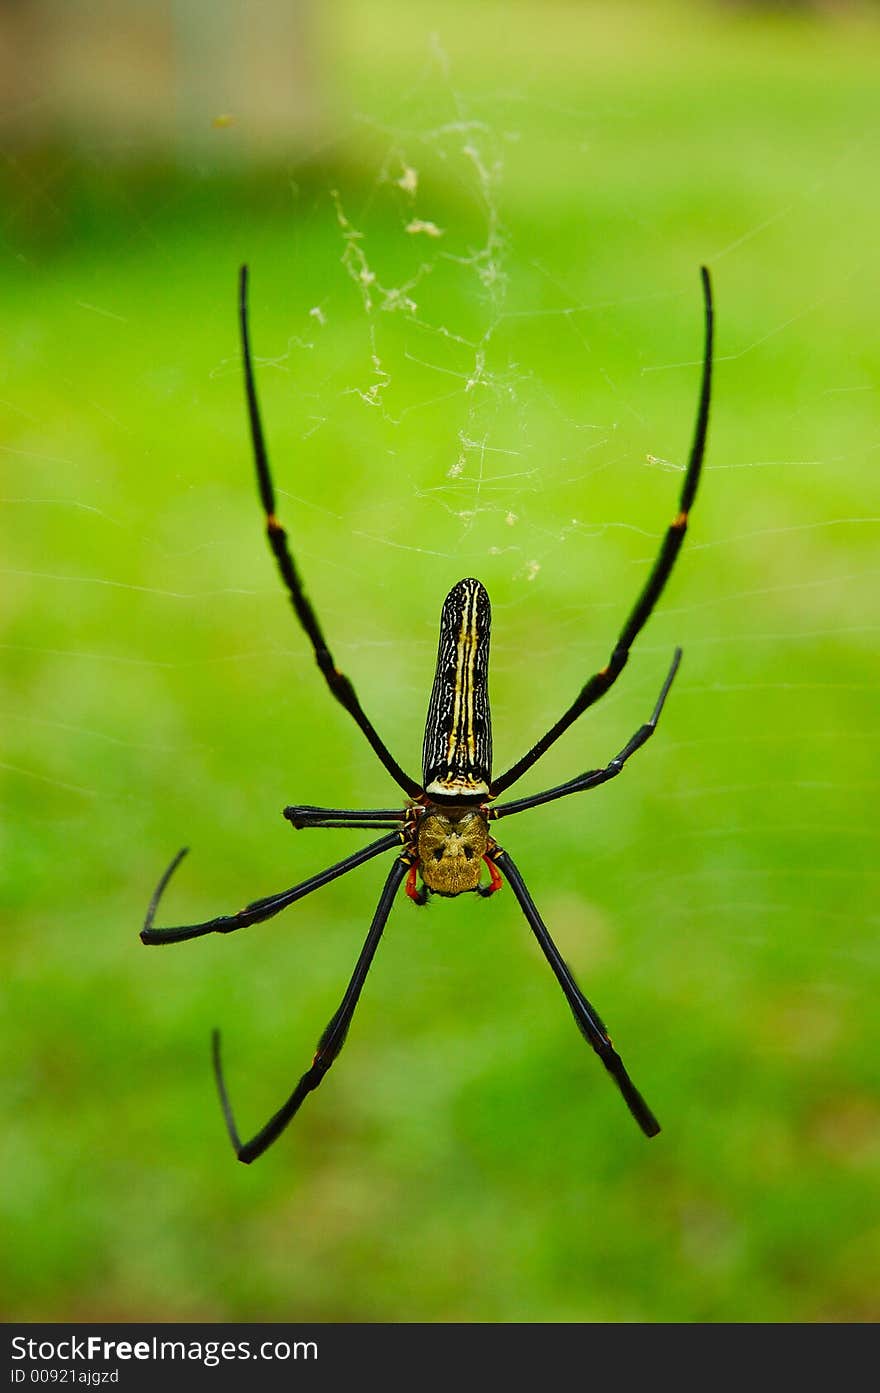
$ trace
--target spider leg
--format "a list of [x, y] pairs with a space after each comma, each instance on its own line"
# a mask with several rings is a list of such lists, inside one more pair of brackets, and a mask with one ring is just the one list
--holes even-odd
[[486, 886], [481, 885], [477, 886], [477, 894], [483, 898], [489, 898], [503, 887], [503, 879], [490, 855], [486, 854], [482, 859], [490, 875], [490, 884]]
[[309, 1093], [318, 1087], [342, 1049], [363, 986], [397, 892], [408, 871], [407, 861], [397, 858], [387, 878], [365, 942], [340, 1006], [323, 1033], [310, 1068], [304, 1073], [290, 1097], [266, 1124], [247, 1143], [242, 1143], [235, 1121], [222, 1069], [219, 1032], [215, 1031], [212, 1038], [214, 1067], [217, 1086], [229, 1136], [238, 1159], [248, 1165], [262, 1154], [279, 1136], [290, 1122]]
[[701, 267], [705, 312], [705, 342], [701, 388], [693, 440], [676, 516], [668, 528], [646, 583], [620, 633], [607, 665], [589, 679], [573, 703], [541, 739], [507, 771], [492, 783], [492, 797], [496, 796], [511, 786], [530, 768], [579, 716], [602, 697], [614, 683], [627, 662], [631, 646], [652, 612], [668, 580], [686, 533], [688, 517], [698, 486], [707, 436], [711, 390], [714, 315], [711, 286], [708, 269]]
[[151, 945], [178, 942], [216, 932], [226, 934], [246, 926], [268, 920], [292, 903], [318, 889], [377, 855], [399, 845], [399, 835], [392, 832], [290, 889], [259, 899], [232, 915], [223, 915], [199, 924], [164, 928], [153, 928], [153, 922], [160, 899], [171, 877], [186, 853], [186, 847], [179, 852], [163, 875], [151, 899], [140, 938], [146, 944]]
[[360, 810], [330, 809], [305, 805], [301, 806], [289, 806], [284, 809], [284, 816], [296, 830], [310, 827], [331, 828], [367, 828], [378, 827], [397, 828], [403, 826], [406, 811], [398, 809], [378, 809]]
[[577, 792], [589, 790], [611, 780], [621, 773], [626, 761], [646, 743], [655, 730], [667, 696], [680, 664], [682, 650], [677, 648], [650, 720], [641, 726], [624, 747], [603, 769], [587, 771], [560, 785], [540, 793], [487, 809], [486, 816], [491, 819], [505, 817]]
[[314, 610], [305, 592], [288, 545], [286, 532], [275, 513], [275, 497], [261, 420], [250, 348], [248, 321], [248, 267], [243, 265], [240, 270], [239, 312], [246, 392], [253, 450], [260, 496], [266, 518], [268, 540], [295, 612], [313, 647], [317, 664], [334, 696], [353, 717], [378, 757], [392, 777], [409, 796], [417, 797], [422, 789], [396, 762], [363, 710], [351, 681], [337, 669]]
[[429, 892], [424, 882], [419, 889], [417, 882], [419, 868], [417, 863], [413, 862], [406, 877], [405, 892], [408, 897], [415, 905], [422, 907], [427, 904]]
[[645, 1135], [651, 1138], [660, 1132], [660, 1125], [631, 1080], [620, 1057], [615, 1050], [602, 1020], [578, 987], [570, 970], [562, 958], [541, 918], [519, 871], [507, 852], [496, 846], [490, 853], [492, 859], [499, 863], [540, 946], [560, 985], [581, 1032], [598, 1055], [617, 1084], [630, 1111]]

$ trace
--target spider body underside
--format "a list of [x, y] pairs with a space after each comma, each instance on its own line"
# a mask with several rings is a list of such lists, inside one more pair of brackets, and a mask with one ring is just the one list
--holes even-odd
[[[238, 912], [193, 925], [156, 929], [153, 922], [161, 896], [186, 851], [180, 851], [161, 878], [149, 905], [141, 937], [146, 944], [165, 944], [238, 929], [269, 919], [299, 899], [380, 854], [396, 851], [365, 941], [339, 1008], [323, 1033], [312, 1062], [285, 1103], [247, 1143], [240, 1139], [224, 1080], [218, 1032], [213, 1039], [215, 1076], [229, 1136], [239, 1161], [251, 1163], [281, 1135], [309, 1093], [319, 1086], [341, 1049], [395, 897], [401, 886], [416, 905], [424, 905], [431, 894], [449, 898], [471, 891], [487, 898], [508, 883], [566, 998], [580, 1030], [614, 1080], [644, 1135], [655, 1136], [661, 1127], [629, 1077], [600, 1017], [581, 991], [553, 941], [512, 858], [489, 832], [491, 822], [575, 793], [587, 791], [613, 779], [653, 733], [680, 662], [681, 650], [677, 648], [650, 718], [606, 766], [584, 772], [549, 790], [499, 804], [494, 801], [520, 778], [584, 711], [605, 695], [625, 666], [632, 644], [656, 605], [681, 547], [698, 484], [707, 436], [711, 387], [714, 315], [708, 270], [701, 268], [705, 316], [705, 336], [701, 387], [693, 439], [677, 511], [662, 540], [652, 570], [619, 635], [607, 664], [592, 676], [556, 723], [504, 775], [493, 777], [488, 671], [491, 612], [488, 594], [480, 581], [467, 577], [452, 587], [442, 607], [437, 662], [426, 722], [421, 783], [414, 781], [398, 764], [364, 712], [351, 681], [337, 669], [294, 562], [285, 530], [276, 514], [274, 492], [260, 416], [249, 341], [247, 267], [241, 267], [239, 309], [246, 395], [258, 486], [266, 520], [267, 537], [298, 620], [311, 641], [318, 666], [335, 698], [355, 719], [382, 764], [407, 797], [405, 807], [351, 810], [298, 805], [283, 810], [294, 828], [363, 828], [383, 832], [379, 839], [288, 890], [256, 900]], [[485, 868], [490, 884], [481, 884]]]

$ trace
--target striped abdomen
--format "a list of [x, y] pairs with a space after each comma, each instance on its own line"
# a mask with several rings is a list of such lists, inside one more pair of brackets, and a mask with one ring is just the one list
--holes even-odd
[[488, 664], [491, 610], [488, 594], [482, 584], [474, 579], [463, 579], [448, 593], [441, 613], [438, 655], [434, 682], [428, 710], [423, 750], [423, 780], [426, 793], [447, 797], [488, 795], [491, 772], [492, 737], [488, 693]]

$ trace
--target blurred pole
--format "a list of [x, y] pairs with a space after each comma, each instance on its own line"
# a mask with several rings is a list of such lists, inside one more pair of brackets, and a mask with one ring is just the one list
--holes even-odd
[[[172, 157], [181, 160], [220, 149], [238, 151], [238, 159], [272, 159], [299, 152], [318, 136], [320, 125], [316, 8], [309, 0], [170, 0], [170, 4], [145, 4], [140, 0], [91, 0], [87, 6], [64, 0], [0, 0], [0, 117], [5, 147], [27, 147], [47, 143], [72, 149], [97, 146], [119, 161]], [[226, 143], [217, 140], [218, 126], [236, 131]]]
[[41, 24], [40, 5], [32, 0], [0, 0], [0, 115], [4, 144], [26, 142], [29, 132], [38, 125], [40, 109], [47, 104], [46, 88], [39, 78], [40, 68], [39, 63]]
[[[215, 157], [222, 146], [228, 160], [270, 159], [297, 153], [316, 137], [320, 123], [317, 93], [319, 88], [314, 37], [314, 14], [310, 0], [195, 0], [174, 0], [172, 7], [174, 77], [177, 93], [178, 149], [183, 159], [211, 150]], [[234, 136], [224, 143], [216, 138], [217, 127], [233, 129]]]

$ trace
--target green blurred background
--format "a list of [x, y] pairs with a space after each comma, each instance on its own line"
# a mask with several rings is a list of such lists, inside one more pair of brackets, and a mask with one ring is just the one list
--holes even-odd
[[[52, 5], [5, 9], [2, 244], [3, 690], [2, 1312], [7, 1319], [617, 1321], [860, 1321], [879, 1315], [876, 834], [878, 489], [878, 17], [873, 6], [535, 3]], [[246, 258], [252, 271], [252, 332], [282, 515], [339, 661], [401, 762], [417, 773], [442, 597], [460, 576], [478, 574], [494, 600], [492, 692], [497, 768], [518, 758], [604, 660], [674, 507], [692, 427], [702, 346], [698, 264], [713, 268], [719, 351], [707, 471], [679, 567], [620, 684], [522, 782], [522, 794], [606, 761], [648, 715], [676, 642], [686, 655], [656, 738], [607, 789], [525, 814], [503, 828], [548, 923], [665, 1129], [648, 1144], [580, 1035], [511, 895], [395, 907], [342, 1058], [281, 1141], [251, 1169], [234, 1163], [209, 1073], [209, 1030], [223, 1025], [231, 1094], [248, 1135], [287, 1097], [347, 982], [385, 871], [373, 862], [260, 928], [148, 952], [136, 937], [155, 879], [181, 843], [193, 848], [164, 901], [161, 922], [197, 921], [298, 881], [370, 839], [362, 832], [293, 832], [279, 815], [287, 801], [378, 806], [396, 798], [389, 779], [320, 680], [267, 555], [251, 471], [235, 317], [235, 270]]]

